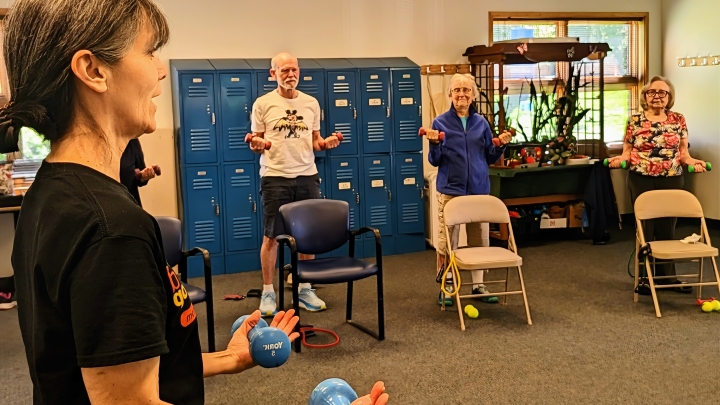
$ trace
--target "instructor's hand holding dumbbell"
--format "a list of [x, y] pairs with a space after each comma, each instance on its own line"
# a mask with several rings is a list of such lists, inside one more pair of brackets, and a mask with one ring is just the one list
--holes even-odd
[[441, 135], [441, 131], [436, 130], [432, 129], [428, 129], [426, 130], [425, 131], [425, 135], [429, 142], [434, 144], [438, 144], [439, 142], [443, 140], [444, 136], [444, 132], [442, 137]]
[[[248, 333], [257, 325], [261, 318], [261, 311], [255, 311], [245, 320], [236, 333], [233, 334], [226, 351], [217, 353], [211, 353], [206, 355], [217, 356], [227, 358], [227, 369], [222, 371], [225, 374], [237, 373], [251, 368], [257, 365], [250, 353], [250, 342], [248, 338]], [[294, 315], [294, 310], [291, 309], [286, 312], [280, 310], [274, 317], [272, 322], [269, 326], [280, 330], [289, 336], [290, 343], [299, 337], [299, 333], [293, 331], [300, 318]]]

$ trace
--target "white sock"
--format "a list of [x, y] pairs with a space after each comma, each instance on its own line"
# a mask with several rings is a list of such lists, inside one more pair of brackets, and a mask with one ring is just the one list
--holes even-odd
[[482, 270], [473, 270], [472, 273], [472, 279], [474, 284], [473, 288], [478, 288], [480, 283], [481, 285], [484, 281], [484, 271]]
[[312, 288], [311, 283], [300, 283], [298, 287], [299, 290], [301, 290], [305, 288], [310, 289]]
[[271, 285], [264, 285], [263, 288], [263, 293], [274, 293], [274, 288], [273, 284], [269, 284]]

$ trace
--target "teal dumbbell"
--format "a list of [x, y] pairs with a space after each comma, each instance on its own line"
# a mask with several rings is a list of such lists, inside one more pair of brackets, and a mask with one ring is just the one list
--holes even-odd
[[[620, 165], [620, 166], [622, 169], [626, 169], [628, 168], [627, 161], [622, 161]], [[606, 158], [603, 163], [604, 163], [604, 166], [609, 166], [609, 162], [610, 163], [608, 158]]]
[[[705, 167], [706, 171], [710, 171], [712, 170], [712, 166], [710, 162], [705, 162], [706, 166]], [[695, 171], [694, 165], [689, 165], [688, 168], [688, 172], [692, 173], [696, 172]]]

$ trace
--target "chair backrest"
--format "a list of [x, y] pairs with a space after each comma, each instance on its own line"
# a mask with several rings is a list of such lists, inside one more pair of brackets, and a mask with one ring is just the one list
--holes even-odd
[[283, 221], [285, 233], [295, 238], [298, 252], [306, 254], [320, 254], [328, 252], [343, 246], [350, 238], [350, 225], [349, 204], [344, 201], [325, 199], [310, 199], [282, 205], [279, 211]]
[[638, 220], [645, 220], [657, 218], [673, 217], [692, 218], [699, 218], [703, 217], [703, 213], [702, 206], [694, 195], [684, 190], [675, 189], [671, 190], [654, 190], [642, 193], [636, 200], [634, 206], [634, 211], [635, 215]]
[[181, 259], [182, 245], [182, 232], [181, 221], [176, 218], [164, 216], [157, 216], [155, 218], [160, 228], [164, 250], [165, 258], [169, 265], [173, 267], [179, 264]]
[[452, 226], [462, 224], [479, 222], [496, 223], [509, 223], [510, 221], [508, 210], [504, 203], [499, 199], [493, 196], [487, 195], [473, 195], [469, 196], [460, 196], [453, 198], [444, 205], [444, 218], [446, 226]]

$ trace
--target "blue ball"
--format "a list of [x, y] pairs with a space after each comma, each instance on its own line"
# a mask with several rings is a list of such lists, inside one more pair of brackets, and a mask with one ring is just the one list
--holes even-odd
[[288, 335], [280, 329], [272, 327], [265, 327], [258, 330], [250, 340], [250, 353], [254, 361], [263, 368], [272, 368], [282, 366], [288, 359], [291, 352], [291, 344]]
[[[239, 329], [244, 321], [250, 316], [248, 315], [244, 315], [237, 319], [232, 325], [230, 335], [232, 339], [233, 334], [234, 336], [235, 331]], [[250, 330], [248, 334], [248, 339], [251, 339], [257, 331], [257, 330], [261, 328], [268, 327], [267, 322], [261, 318], [258, 322], [255, 327]]]

